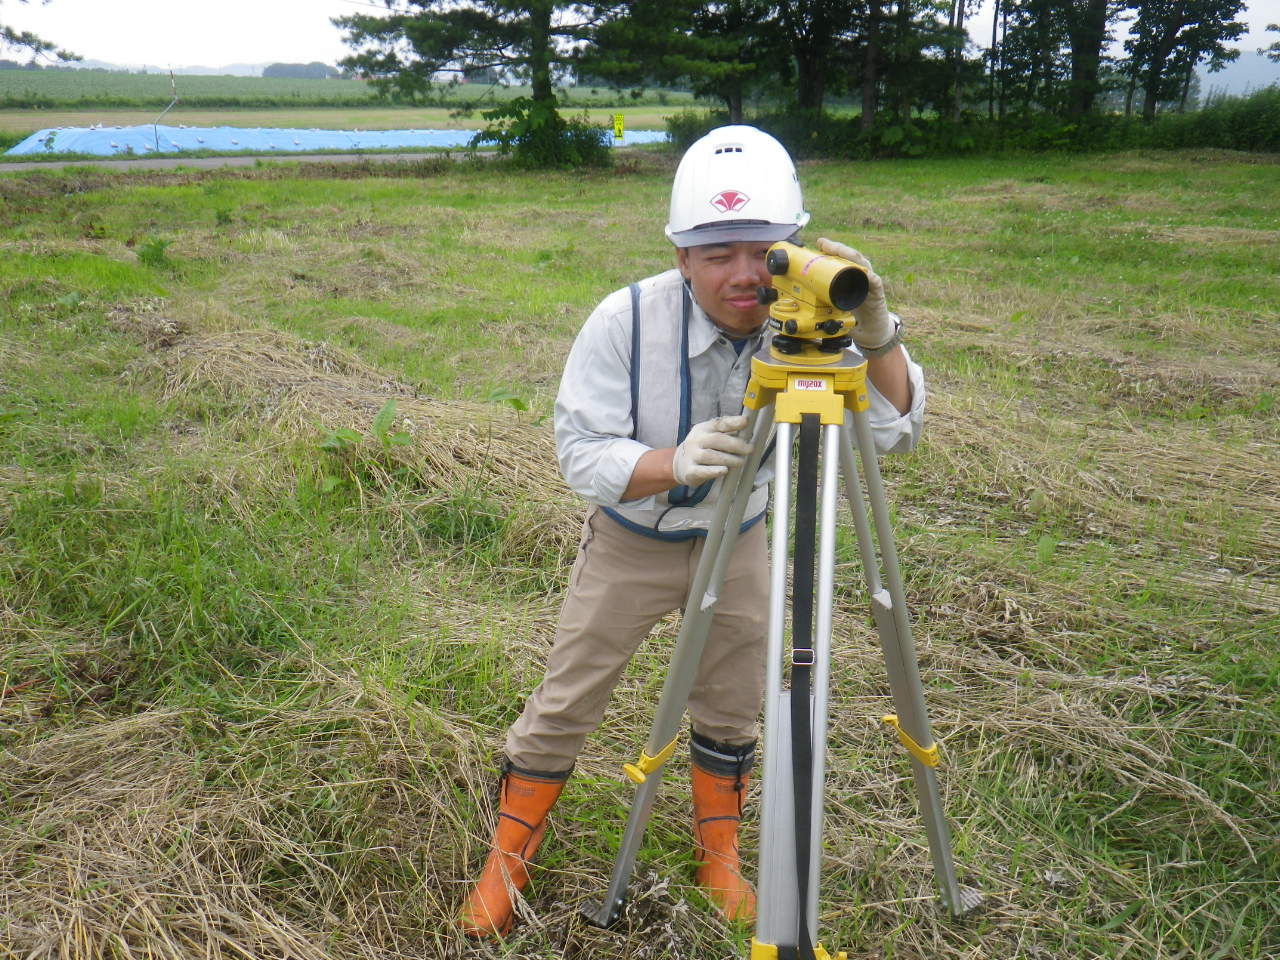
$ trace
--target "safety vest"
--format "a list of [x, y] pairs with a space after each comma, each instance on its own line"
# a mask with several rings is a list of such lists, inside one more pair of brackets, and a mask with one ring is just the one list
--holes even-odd
[[[689, 352], [690, 324], [708, 322], [695, 307], [687, 284], [675, 269], [630, 286], [630, 384], [633, 439], [653, 448], [674, 447], [684, 440], [692, 426], [708, 412], [694, 409], [717, 399], [719, 416], [739, 414], [751, 368], [746, 350], [724, 380], [708, 385], [715, 394], [696, 404]], [[652, 537], [677, 541], [705, 534], [723, 485], [718, 481], [709, 481], [697, 487], [679, 486], [654, 497], [652, 507], [632, 507], [625, 503], [603, 509], [628, 530]], [[744, 514], [743, 531], [761, 519], [767, 511], [772, 465], [760, 468]]]

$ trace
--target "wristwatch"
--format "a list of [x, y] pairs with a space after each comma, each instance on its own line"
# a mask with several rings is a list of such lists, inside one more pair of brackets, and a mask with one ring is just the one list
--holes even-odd
[[887, 353], [899, 345], [902, 341], [903, 324], [900, 318], [895, 317], [895, 322], [893, 334], [887, 342], [880, 346], [873, 348], [864, 347], [858, 344], [858, 351], [866, 358], [877, 357]]

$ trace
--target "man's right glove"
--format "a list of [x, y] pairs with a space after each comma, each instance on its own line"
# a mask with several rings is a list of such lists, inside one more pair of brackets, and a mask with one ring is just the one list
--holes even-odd
[[816, 245], [820, 252], [852, 261], [865, 269], [869, 285], [869, 291], [863, 303], [853, 311], [856, 322], [851, 334], [853, 340], [865, 352], [877, 353], [885, 351], [897, 343], [899, 335], [898, 327], [886, 304], [883, 281], [873, 270], [869, 261], [862, 253], [844, 244], [824, 238], [818, 238]]
[[742, 465], [752, 448], [751, 443], [736, 436], [747, 424], [746, 415], [718, 417], [695, 425], [676, 449], [673, 462], [673, 472], [678, 485], [697, 486], [708, 480], [724, 476], [730, 468]]

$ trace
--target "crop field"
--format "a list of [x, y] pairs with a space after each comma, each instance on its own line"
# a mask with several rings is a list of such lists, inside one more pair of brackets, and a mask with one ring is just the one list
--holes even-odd
[[[31, 101], [73, 102], [85, 100], [168, 103], [173, 95], [169, 73], [133, 73], [118, 71], [69, 69], [65, 70], [0, 70], [0, 104], [14, 100]], [[198, 102], [248, 99], [314, 103], [373, 100], [377, 97], [372, 87], [363, 80], [342, 78], [310, 79], [197, 75], [177, 75], [174, 81], [180, 96]]]
[[[264, 77], [177, 75], [172, 84], [168, 73], [138, 73], [71, 69], [67, 70], [0, 70], [0, 109], [28, 108], [53, 109], [91, 106], [121, 108], [139, 107], [162, 108], [171, 102], [174, 89], [187, 108], [212, 109], [236, 107], [249, 109], [315, 107], [391, 107], [369, 83], [355, 78], [299, 79]], [[650, 90], [635, 97], [628, 91], [586, 86], [565, 88], [559, 96], [573, 106], [606, 105], [689, 105], [694, 101], [689, 93]], [[529, 93], [526, 87], [468, 83], [455, 85], [443, 84], [439, 89], [439, 102], [447, 106], [482, 100], [504, 100]]]
[[[580, 905], [603, 894], [632, 792], [620, 769], [642, 749], [678, 623], [666, 620], [630, 666], [557, 807], [515, 932], [499, 946], [467, 943], [451, 919], [486, 852], [502, 734], [540, 677], [584, 509], [558, 478], [549, 418], [560, 369], [577, 328], [602, 295], [674, 263], [662, 233], [674, 157], [645, 152], [605, 172], [524, 173], [491, 163], [440, 161], [112, 174], [86, 169], [0, 177], [0, 957], [32, 960], [296, 958], [744, 958], [751, 931], [723, 924], [694, 889], [684, 748], [671, 763], [618, 928], [600, 932], [580, 919]], [[984, 911], [959, 923], [940, 915], [905, 755], [879, 724], [889, 693], [849, 534], [840, 555], [819, 933], [825, 946], [864, 960], [1277, 960], [1280, 944], [1280, 157], [1204, 152], [801, 164], [812, 237], [838, 236], [872, 257], [929, 383], [925, 436], [917, 452], [883, 460], [961, 878], [987, 897]], [[755, 876], [758, 782], [744, 823], [748, 876]]]

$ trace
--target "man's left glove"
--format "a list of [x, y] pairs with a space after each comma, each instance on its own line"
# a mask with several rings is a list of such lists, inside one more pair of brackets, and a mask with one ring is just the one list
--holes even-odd
[[856, 322], [851, 334], [854, 341], [859, 347], [874, 351], [890, 346], [897, 335], [897, 325], [887, 308], [883, 282], [864, 255], [847, 245], [824, 238], [818, 238], [816, 245], [820, 252], [852, 261], [866, 270], [869, 287], [867, 296], [863, 303], [853, 311]]
[[690, 430], [685, 439], [676, 449], [673, 461], [673, 473], [678, 485], [697, 486], [708, 480], [724, 476], [730, 468], [740, 466], [752, 448], [749, 442], [735, 435], [747, 425], [746, 415], [717, 417], [697, 424]]

